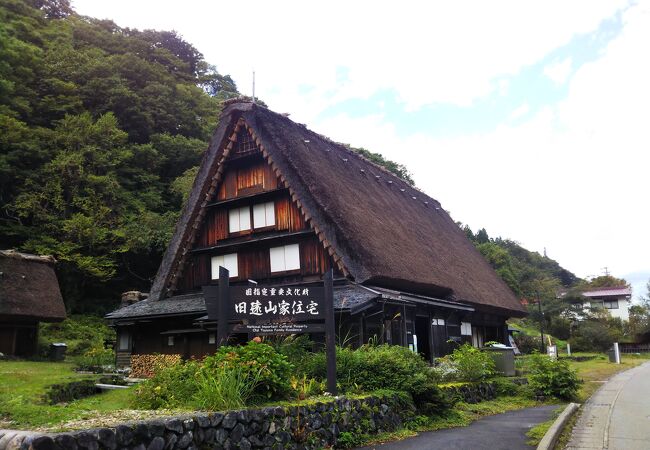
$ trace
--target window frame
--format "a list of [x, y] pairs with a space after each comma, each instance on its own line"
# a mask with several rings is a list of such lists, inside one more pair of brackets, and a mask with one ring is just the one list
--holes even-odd
[[[294, 273], [299, 273], [302, 269], [302, 265], [300, 247], [300, 243], [293, 243], [269, 248], [269, 268], [271, 276], [274, 276], [279, 274]], [[273, 250], [277, 250], [279, 249], [283, 249], [283, 270], [273, 270], [273, 259], [272, 254]], [[294, 267], [287, 269], [287, 247], [296, 248], [297, 250], [297, 258], [298, 268]]]
[[[212, 281], [219, 279], [219, 266], [223, 266], [225, 268], [229, 270], [229, 279], [238, 278], [239, 276], [238, 270], [239, 262], [238, 252], [233, 253], [224, 254], [218, 255], [212, 255], [210, 258], [210, 276]], [[234, 255], [235, 261], [235, 269], [234, 271], [226, 265], [226, 257], [230, 257]], [[223, 264], [215, 263], [215, 258], [223, 258]]]
[[[254, 231], [262, 231], [268, 229], [275, 229], [277, 222], [275, 207], [275, 201], [271, 200], [271, 201], [253, 204], [251, 209], [252, 211], [252, 224], [251, 229]], [[257, 225], [256, 214], [255, 209], [263, 206], [264, 210], [264, 225], [260, 226]], [[273, 223], [268, 223], [269, 209], [269, 205], [273, 218]]]
[[[250, 205], [241, 206], [228, 209], [228, 235], [229, 237], [252, 233], [252, 229], [253, 222], [252, 213], [252, 209]], [[248, 228], [241, 228], [242, 210], [246, 210], [246, 213], [242, 215], [244, 217], [248, 216]], [[238, 230], [233, 230], [232, 223], [232, 219], [231, 214], [237, 212]]]

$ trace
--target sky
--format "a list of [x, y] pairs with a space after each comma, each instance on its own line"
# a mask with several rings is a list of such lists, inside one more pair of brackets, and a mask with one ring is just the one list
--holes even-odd
[[252, 74], [255, 70], [255, 92], [273, 111], [291, 114], [291, 118], [334, 140], [369, 149], [408, 167], [418, 188], [442, 203], [454, 219], [475, 229], [486, 228], [491, 237], [511, 238], [530, 250], [544, 253], [582, 278], [608, 273], [632, 282], [635, 298], [644, 293], [650, 272], [650, 2], [581, 0], [424, 2], [420, 1], [256, 1], [239, 2], [147, 0], [72, 0], [78, 14], [111, 19], [123, 27], [176, 30], [224, 74], [231, 74], [241, 93], [252, 95]]

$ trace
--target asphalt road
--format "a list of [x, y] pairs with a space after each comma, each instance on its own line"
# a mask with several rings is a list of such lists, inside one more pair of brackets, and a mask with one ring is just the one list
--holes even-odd
[[551, 418], [553, 411], [559, 407], [558, 405], [550, 405], [518, 410], [487, 417], [474, 422], [467, 427], [448, 429], [422, 433], [415, 437], [399, 441], [363, 448], [363, 450], [426, 450], [430, 449], [461, 450], [514, 450], [535, 448], [526, 444], [527, 438], [526, 433], [534, 426]]
[[596, 449], [623, 450], [650, 450], [650, 361], [640, 366], [620, 373], [614, 376], [603, 385], [586, 403], [583, 407], [579, 418], [572, 432], [572, 437], [566, 449]]

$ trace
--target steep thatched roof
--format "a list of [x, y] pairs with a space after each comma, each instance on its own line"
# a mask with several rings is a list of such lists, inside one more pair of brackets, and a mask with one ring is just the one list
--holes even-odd
[[501, 310], [511, 315], [522, 315], [525, 311], [518, 300], [437, 201], [409, 185], [398, 177], [379, 167], [342, 145], [336, 143], [279, 114], [252, 103], [234, 103], [225, 108], [220, 123], [202, 163], [189, 199], [152, 287], [151, 298], [155, 300], [172, 294], [167, 290], [179, 270], [179, 262], [184, 252], [188, 252], [188, 242], [223, 154], [227, 140], [238, 122], [248, 126], [268, 159], [286, 182], [302, 210], [344, 274], [357, 282], [468, 302], [481, 307]]
[[43, 321], [58, 321], [66, 318], [65, 308], [54, 269], [55, 259], [50, 256], [40, 256], [21, 253], [11, 250], [0, 250], [0, 318], [9, 319], [33, 319]]

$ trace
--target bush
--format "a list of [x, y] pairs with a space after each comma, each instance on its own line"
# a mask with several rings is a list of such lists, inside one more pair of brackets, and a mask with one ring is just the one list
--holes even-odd
[[223, 368], [230, 369], [239, 368], [249, 381], [257, 380], [253, 396], [255, 400], [262, 400], [287, 398], [292, 391], [290, 381], [294, 369], [285, 356], [279, 353], [271, 345], [250, 341], [246, 345], [238, 346], [222, 346], [215, 355], [207, 357], [203, 360], [204, 368], [204, 373], [217, 376]]
[[89, 350], [76, 360], [77, 369], [98, 372], [102, 372], [105, 367], [114, 365], [115, 361], [115, 350], [98, 347]]
[[189, 400], [193, 398], [198, 389], [196, 378], [199, 370], [199, 364], [193, 361], [179, 362], [168, 367], [162, 367], [155, 373], [153, 377], [143, 382], [136, 388], [133, 403], [134, 407], [142, 409], [157, 409], [164, 408], [166, 409], [178, 407], [188, 403]]
[[256, 388], [259, 382], [259, 377], [261, 369], [256, 373], [252, 373], [240, 366], [228, 367], [222, 366], [213, 371], [199, 370], [196, 381], [197, 389], [194, 398], [195, 403], [200, 409], [209, 410], [221, 410], [236, 409], [245, 407], [253, 395]]
[[97, 394], [101, 391], [96, 386], [96, 381], [92, 380], [81, 380], [62, 384], [56, 384], [49, 387], [45, 395], [47, 402], [52, 405], [60, 403], [65, 403]]
[[308, 335], [290, 335], [288, 336], [281, 336], [264, 340], [268, 343], [279, 353], [285, 356], [289, 362], [293, 365], [297, 374], [302, 375], [306, 373], [308, 361], [313, 355], [312, 349], [314, 344], [311, 340]]
[[530, 357], [529, 364], [529, 385], [535, 394], [539, 395], [556, 397], [565, 400], [570, 400], [576, 397], [577, 393], [582, 381], [578, 379], [576, 371], [572, 370], [566, 360], [554, 360], [545, 355], [539, 354], [535, 354]]
[[541, 347], [541, 336], [532, 336], [522, 333], [517, 333], [514, 337], [515, 343], [522, 354], [530, 354], [536, 351], [539, 351]]
[[412, 393], [415, 405], [418, 411], [429, 416], [434, 415], [439, 415], [454, 405], [457, 400], [454, 396], [447, 395], [437, 384], [437, 383], [433, 377], [431, 377], [426, 382], [421, 385], [416, 387]]
[[506, 378], [496, 378], [490, 381], [495, 389], [497, 397], [506, 396], [514, 396], [518, 395], [521, 391], [521, 386]]
[[103, 318], [97, 316], [83, 315], [73, 315], [59, 323], [41, 323], [39, 330], [39, 354], [42, 356], [47, 356], [50, 344], [56, 342], [65, 342], [67, 345], [67, 356], [81, 356], [92, 349], [100, 348], [104, 348], [106, 343], [115, 342], [115, 331], [106, 325]]
[[459, 371], [457, 363], [447, 357], [444, 357], [436, 359], [435, 365], [432, 369], [435, 376], [439, 381], [448, 382], [455, 381], [459, 379]]
[[597, 351], [602, 352], [607, 351], [620, 336], [615, 328], [610, 327], [607, 320], [600, 321], [592, 320], [586, 320], [579, 323], [572, 337], [569, 342], [573, 351]]
[[[422, 384], [426, 383], [433, 377], [433, 373], [421, 356], [404, 347], [385, 344], [377, 346], [365, 345], [357, 349], [337, 347], [337, 379], [342, 391], [347, 392], [357, 392], [361, 391], [370, 392], [381, 389], [387, 389], [397, 391], [416, 392]], [[317, 353], [311, 360], [310, 375], [320, 379], [326, 379], [326, 353]]]
[[495, 364], [491, 356], [485, 352], [468, 344], [464, 344], [453, 351], [449, 358], [456, 364], [459, 379], [463, 381], [480, 381], [495, 375]]

